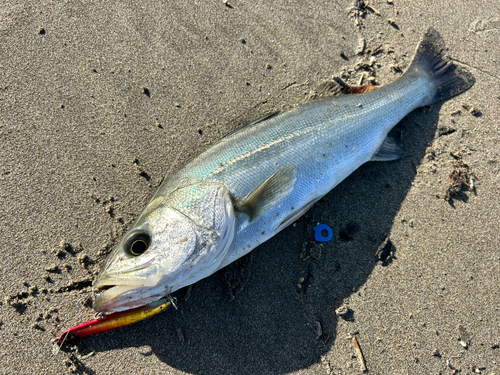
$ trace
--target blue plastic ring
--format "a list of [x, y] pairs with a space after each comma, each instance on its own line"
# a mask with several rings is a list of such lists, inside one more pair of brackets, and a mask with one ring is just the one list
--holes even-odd
[[[331, 228], [328, 225], [324, 224], [320, 224], [314, 228], [315, 232], [315, 240], [319, 242], [326, 242], [331, 240], [333, 236], [333, 232]], [[322, 230], [325, 230], [329, 233], [326, 237], [321, 234]]]

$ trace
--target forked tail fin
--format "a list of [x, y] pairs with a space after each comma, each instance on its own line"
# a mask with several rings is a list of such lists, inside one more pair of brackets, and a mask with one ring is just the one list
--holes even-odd
[[475, 80], [473, 76], [468, 70], [453, 63], [453, 61], [444, 55], [445, 44], [444, 41], [438, 32], [432, 28], [429, 28], [418, 46], [413, 60], [405, 74], [425, 74], [429, 76], [436, 88], [436, 93], [434, 97], [428, 104], [448, 99], [467, 90], [474, 84]]

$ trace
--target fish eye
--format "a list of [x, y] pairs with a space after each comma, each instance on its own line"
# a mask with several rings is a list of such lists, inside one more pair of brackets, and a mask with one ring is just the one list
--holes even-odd
[[149, 233], [142, 231], [136, 231], [131, 233], [125, 244], [125, 251], [129, 254], [134, 256], [138, 256], [142, 254], [148, 250], [151, 240]]

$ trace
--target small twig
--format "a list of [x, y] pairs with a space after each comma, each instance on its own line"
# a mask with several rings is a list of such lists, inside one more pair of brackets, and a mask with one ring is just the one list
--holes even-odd
[[362, 73], [358, 82], [358, 86], [361, 86], [365, 77], [365, 73]]
[[340, 78], [338, 77], [333, 77], [333, 81], [340, 85], [343, 88], [347, 88], [350, 86]]
[[356, 338], [357, 337], [353, 337], [353, 344], [355, 348], [362, 371], [365, 372], [367, 371], [365, 360], [358, 342]]
[[365, 7], [371, 10], [376, 14], [380, 16], [380, 12], [376, 9], [370, 5], [366, 5]]

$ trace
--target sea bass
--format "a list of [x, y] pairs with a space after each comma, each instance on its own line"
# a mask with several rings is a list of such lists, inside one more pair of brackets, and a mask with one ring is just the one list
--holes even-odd
[[365, 162], [372, 160], [385, 161], [397, 159], [401, 154], [393, 139], [387, 138], [388, 132], [406, 115], [417, 108], [450, 98], [470, 88], [475, 78], [465, 69], [458, 66], [444, 56], [444, 42], [438, 32], [431, 28], [425, 34], [416, 51], [414, 59], [404, 74], [394, 82], [364, 94], [325, 98], [306, 103], [284, 113], [275, 113], [261, 118], [226, 136], [179, 171], [164, 181], [149, 203], [107, 259], [94, 285], [94, 309], [101, 312], [122, 311], [147, 304], [208, 276], [246, 254], [273, 236], [303, 215], [309, 208]]

